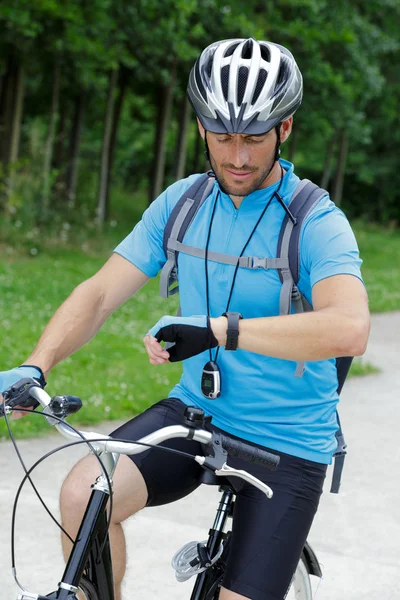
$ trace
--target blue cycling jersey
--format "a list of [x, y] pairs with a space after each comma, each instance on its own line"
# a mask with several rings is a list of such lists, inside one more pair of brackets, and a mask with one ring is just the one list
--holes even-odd
[[[181, 381], [170, 391], [170, 397], [177, 397], [189, 405], [197, 405], [211, 415], [216, 426], [234, 435], [276, 450], [321, 463], [330, 463], [336, 447], [337, 374], [334, 359], [306, 363], [303, 378], [294, 377], [296, 362], [269, 357], [244, 350], [228, 352], [221, 348], [217, 359], [221, 371], [222, 393], [218, 400], [208, 400], [201, 394], [200, 383], [202, 369], [210, 357], [206, 352], [184, 361]], [[299, 287], [304, 296], [311, 302], [312, 287], [322, 279], [340, 274], [348, 274], [361, 278], [359, 252], [353, 232], [344, 214], [326, 197], [320, 201], [304, 222], [300, 239], [300, 272]], [[245, 196], [238, 210], [215, 181], [212, 193], [202, 206], [185, 235], [184, 242], [191, 246], [205, 248], [212, 210], [216, 200], [216, 208], [209, 245], [210, 251], [239, 256], [264, 207], [278, 186], [279, 182]], [[182, 194], [199, 175], [193, 175], [172, 185], [153, 202], [134, 229], [115, 250], [150, 277], [155, 277], [166, 261], [163, 249], [163, 232], [170, 213]], [[241, 313], [244, 319], [279, 315], [279, 299], [281, 284], [277, 270], [252, 270], [239, 268], [229, 309]], [[178, 264], [181, 310], [183, 316], [207, 314], [204, 260], [179, 252]], [[275, 257], [284, 210], [274, 197], [244, 253], [249, 256]], [[225, 312], [235, 267], [208, 260], [210, 311], [212, 318]], [[299, 181], [289, 161], [279, 160], [286, 171], [279, 192], [287, 205]]]

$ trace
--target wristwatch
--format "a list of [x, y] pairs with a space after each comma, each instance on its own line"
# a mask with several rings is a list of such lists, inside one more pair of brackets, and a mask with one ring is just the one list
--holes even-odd
[[227, 332], [227, 337], [225, 346], [225, 350], [233, 351], [237, 349], [238, 344], [239, 330], [239, 320], [243, 318], [241, 314], [237, 312], [226, 312], [221, 315], [227, 317], [228, 321]]

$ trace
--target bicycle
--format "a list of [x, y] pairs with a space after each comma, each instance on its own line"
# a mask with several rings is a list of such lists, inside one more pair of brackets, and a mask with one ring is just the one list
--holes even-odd
[[[204, 468], [202, 483], [209, 485], [219, 485], [222, 495], [213, 525], [205, 542], [193, 542], [185, 545], [176, 553], [172, 561], [178, 581], [184, 581], [192, 576], [196, 578], [190, 600], [217, 600], [229, 551], [231, 531], [226, 531], [228, 519], [233, 517], [235, 491], [229, 482], [221, 483], [221, 478], [226, 475], [240, 477], [249, 482], [271, 498], [274, 493], [268, 486], [245, 471], [233, 469], [226, 464], [228, 453], [261, 464], [270, 469], [275, 469], [279, 462], [279, 457], [243, 442], [203, 429], [205, 424], [210, 422], [211, 418], [205, 416], [202, 410], [195, 407], [187, 407], [183, 424], [165, 427], [135, 442], [127, 442], [99, 434], [78, 431], [65, 420], [67, 416], [78, 411], [83, 403], [76, 396], [55, 396], [51, 398], [33, 379], [23, 379], [3, 393], [4, 403], [0, 408], [0, 415], [8, 415], [17, 407], [40, 405], [44, 411], [39, 413], [67, 439], [72, 441], [68, 445], [87, 443], [101, 464], [102, 473], [92, 485], [92, 492], [69, 558], [57, 590], [46, 595], [31, 592], [23, 588], [18, 581], [13, 563], [13, 575], [19, 591], [16, 600], [78, 600], [77, 594], [85, 600], [114, 600], [112, 567], [108, 534], [109, 516], [107, 504], [112, 508], [112, 477], [120, 454], [140, 453], [169, 439], [183, 437], [200, 441], [205, 452], [204, 456], [192, 456], [194, 460]], [[310, 545], [306, 542], [287, 596], [288, 600], [312, 600], [311, 574], [321, 578], [322, 574], [318, 560]], [[41, 459], [26, 472], [17, 494], [16, 503], [25, 480], [32, 482], [30, 475]]]

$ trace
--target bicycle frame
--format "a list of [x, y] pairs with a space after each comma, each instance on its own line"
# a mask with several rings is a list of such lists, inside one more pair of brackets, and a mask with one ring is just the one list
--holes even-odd
[[[227, 519], [232, 513], [232, 507], [234, 496], [234, 492], [226, 486], [220, 486], [223, 491], [223, 495], [220, 501], [216, 517], [212, 528], [209, 533], [209, 536], [206, 547], [209, 556], [214, 556], [217, 552], [224, 537], [224, 527]], [[210, 587], [214, 581], [218, 581], [218, 576], [212, 568], [207, 569], [197, 576], [192, 594], [190, 600], [208, 600], [208, 596], [210, 591]]]
[[71, 592], [78, 589], [84, 570], [89, 581], [95, 585], [101, 600], [114, 600], [113, 581], [110, 547], [107, 531], [107, 518], [106, 507], [109, 497], [106, 492], [99, 490], [93, 490], [71, 553], [61, 581], [65, 588], [58, 591], [55, 597], [58, 600], [71, 600]]
[[[61, 581], [65, 587], [49, 597], [55, 600], [71, 600], [79, 586], [83, 573], [86, 572], [86, 577], [96, 588], [100, 600], [114, 600], [112, 566], [109, 539], [106, 532], [107, 522], [107, 515], [106, 508], [109, 496], [106, 491], [94, 489], [89, 500], [83, 519]], [[227, 487], [223, 487], [223, 495], [220, 501], [213, 527], [210, 531], [206, 548], [211, 557], [216, 553], [224, 536], [223, 530], [227, 519], [231, 514], [234, 492]], [[190, 600], [206, 600], [210, 590], [210, 586], [218, 578], [212, 569], [208, 569], [197, 576]]]
[[[114, 600], [113, 579], [110, 547], [107, 529], [108, 525], [107, 505], [112, 493], [111, 482], [120, 454], [136, 454], [144, 451], [143, 447], [175, 438], [184, 438], [193, 439], [210, 448], [207, 456], [193, 456], [194, 460], [206, 469], [206, 473], [212, 472], [215, 480], [220, 476], [236, 476], [250, 483], [262, 491], [269, 499], [273, 493], [267, 485], [246, 471], [234, 469], [226, 464], [228, 450], [238, 456], [252, 457], [271, 468], [276, 468], [279, 461], [276, 456], [266, 451], [261, 451], [243, 442], [239, 443], [225, 436], [202, 429], [205, 414], [195, 407], [187, 407], [185, 414], [184, 425], [171, 425], [156, 431], [135, 442], [114, 439], [91, 432], [81, 432], [73, 430], [65, 421], [56, 417], [57, 413], [52, 413], [53, 402], [58, 412], [65, 405], [68, 409], [70, 397], [57, 396], [53, 399], [32, 380], [21, 380], [23, 393], [29, 383], [29, 395], [40, 403], [46, 418], [63, 436], [75, 442], [85, 440], [89, 443], [93, 453], [98, 456], [102, 464], [102, 473], [96, 480], [65, 569], [57, 590], [45, 597], [28, 591], [21, 587], [14, 573], [15, 580], [21, 591], [18, 597], [21, 600], [76, 600], [80, 585], [91, 598], [91, 593], [100, 600]], [[222, 573], [220, 566], [207, 565], [216, 554], [225, 535], [223, 530], [226, 520], [231, 513], [234, 491], [227, 485], [222, 484], [221, 488], [223, 492], [213, 527], [210, 532], [206, 548], [206, 557], [202, 565], [211, 567], [199, 575], [190, 600], [210, 600], [210, 587], [217, 586]], [[13, 396], [13, 401], [17, 404], [21, 396]]]

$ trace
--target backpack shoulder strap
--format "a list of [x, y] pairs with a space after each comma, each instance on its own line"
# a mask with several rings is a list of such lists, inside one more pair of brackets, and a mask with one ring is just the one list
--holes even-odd
[[[189, 224], [203, 195], [204, 189], [210, 178], [210, 173], [204, 173], [198, 177], [192, 185], [184, 192], [171, 212], [165, 227], [163, 237], [163, 246], [165, 254], [167, 254], [167, 244], [175, 224], [176, 223], [181, 233], [176, 239], [182, 240]], [[182, 209], [186, 205], [184, 212], [182, 214]]]
[[286, 214], [283, 220], [278, 240], [277, 253], [277, 258], [286, 258], [288, 261], [288, 268], [278, 270], [279, 276], [282, 283], [282, 287], [280, 297], [280, 315], [290, 314], [292, 302], [296, 312], [302, 312], [305, 310], [312, 310], [312, 308], [306, 300], [299, 292], [297, 286], [299, 277], [300, 253], [300, 236], [303, 223], [306, 217], [323, 196], [327, 195], [326, 191], [320, 188], [308, 180], [305, 179], [300, 181], [287, 208], [281, 199], [281, 204], [285, 208]]
[[[283, 221], [278, 242], [277, 257], [287, 257], [289, 268], [278, 270], [282, 283], [280, 306], [280, 314], [289, 314], [292, 301], [296, 312], [303, 312], [307, 310], [312, 310], [312, 307], [297, 288], [300, 272], [300, 236], [303, 223], [306, 218], [321, 199], [327, 195], [327, 191], [305, 179], [300, 182], [291, 200], [286, 214]], [[347, 447], [341, 426], [338, 412], [336, 412], [338, 427], [336, 432], [337, 448], [334, 454], [334, 466], [330, 493], [339, 493], [341, 478]], [[338, 393], [339, 395], [351, 365], [352, 357], [341, 357], [336, 359], [336, 364], [338, 376]], [[304, 370], [304, 363], [298, 363], [296, 369], [296, 375], [301, 376]]]
[[336, 416], [337, 420], [338, 428], [335, 434], [337, 442], [337, 449], [333, 455], [334, 459], [334, 463], [330, 493], [339, 493], [341, 481], [341, 477], [344, 465], [345, 457], [347, 453], [347, 445], [345, 441], [338, 412], [336, 410]]
[[171, 242], [182, 241], [187, 230], [201, 206], [212, 190], [215, 179], [213, 173], [210, 171], [201, 175], [195, 181], [181, 196], [171, 213], [165, 227], [163, 237], [163, 247], [167, 260], [161, 272], [160, 283], [160, 296], [167, 297], [178, 291], [178, 285], [172, 287], [174, 283], [177, 283], [177, 273], [176, 268], [178, 251], [169, 247]]
[[[284, 218], [279, 236], [277, 256], [280, 257], [284, 256], [289, 258], [289, 268], [295, 285], [297, 285], [299, 278], [300, 250], [300, 237], [302, 226], [304, 221], [311, 211], [324, 196], [328, 195], [327, 191], [308, 180], [306, 179], [300, 181], [289, 203], [290, 215], [288, 211]], [[284, 280], [280, 272], [281, 281]]]

